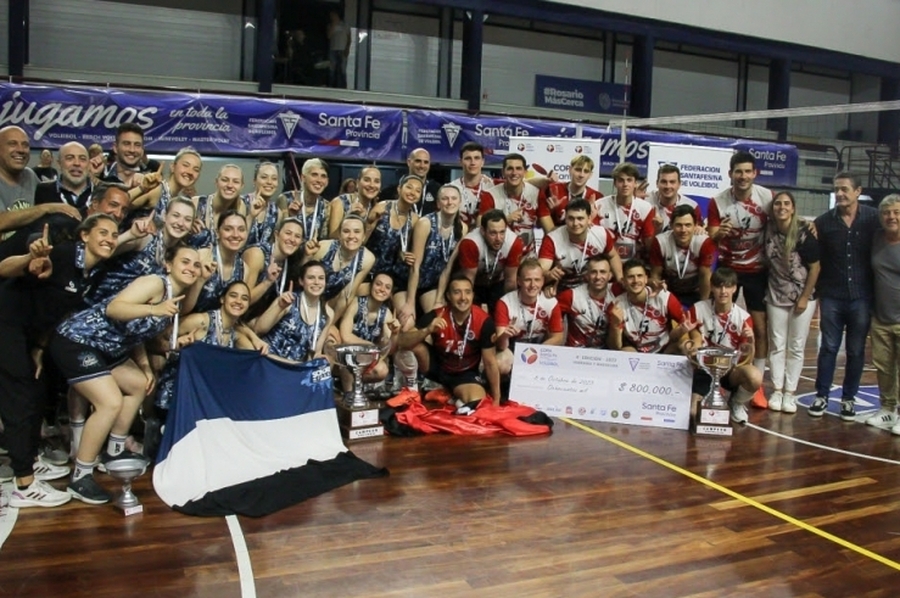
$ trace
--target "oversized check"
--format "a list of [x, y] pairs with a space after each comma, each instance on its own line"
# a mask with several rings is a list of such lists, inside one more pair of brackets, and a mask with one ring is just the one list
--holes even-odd
[[692, 368], [686, 357], [516, 343], [510, 390], [511, 399], [543, 411], [549, 415], [568, 416], [577, 419], [679, 429], [688, 429], [690, 419]]

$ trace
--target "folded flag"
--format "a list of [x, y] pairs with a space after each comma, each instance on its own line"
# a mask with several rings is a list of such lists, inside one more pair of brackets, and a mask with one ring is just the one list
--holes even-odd
[[351, 454], [343, 445], [334, 404], [331, 372], [324, 358], [301, 364], [287, 364], [250, 352], [196, 343], [181, 351], [175, 404], [170, 408], [153, 475], [154, 488], [162, 501], [180, 512], [197, 515], [265, 515], [356, 480], [387, 475], [387, 470], [377, 468]]

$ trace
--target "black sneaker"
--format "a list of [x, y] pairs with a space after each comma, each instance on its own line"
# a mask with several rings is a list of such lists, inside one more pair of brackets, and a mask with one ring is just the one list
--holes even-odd
[[855, 402], [852, 398], [849, 400], [842, 400], [841, 405], [840, 416], [843, 421], [852, 422], [856, 421]]
[[827, 408], [828, 402], [828, 398], [826, 397], [816, 396], [813, 403], [808, 409], [808, 414], [813, 417], [821, 417], [825, 412]]
[[87, 504], [98, 505], [106, 503], [111, 500], [111, 495], [104, 490], [94, 479], [92, 474], [89, 474], [76, 481], [71, 481], [67, 488], [68, 493], [74, 498]]
[[117, 455], [113, 456], [106, 451], [101, 454], [96, 468], [103, 473], [107, 473], [106, 464], [111, 461], [123, 459], [138, 459], [146, 461], [150, 461], [143, 455], [129, 450], [124, 450], [123, 452]]

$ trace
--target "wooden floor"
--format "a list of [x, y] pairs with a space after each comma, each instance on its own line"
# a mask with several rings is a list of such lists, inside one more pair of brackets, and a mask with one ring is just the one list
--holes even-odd
[[[794, 416], [753, 410], [750, 426], [737, 429], [732, 439], [700, 439], [685, 432], [594, 423], [584, 427], [558, 419], [552, 436], [531, 439], [430, 437], [408, 439], [390, 438], [353, 446], [353, 450], [368, 461], [391, 469], [391, 477], [359, 482], [262, 519], [239, 518], [253, 575], [243, 594], [236, 553], [225, 518], [193, 519], [170, 511], [154, 495], [147, 476], [135, 484], [147, 512], [127, 520], [111, 506], [91, 507], [76, 502], [56, 510], [23, 509], [0, 555], [0, 596], [232, 597], [257, 595], [263, 597], [487, 596], [495, 598], [598, 596], [822, 596], [826, 597], [897, 596], [900, 581], [900, 439], [884, 431], [829, 416], [816, 420], [802, 410]], [[797, 443], [797, 439], [890, 460], [883, 462]], [[874, 373], [866, 372], [863, 384], [874, 385]]]

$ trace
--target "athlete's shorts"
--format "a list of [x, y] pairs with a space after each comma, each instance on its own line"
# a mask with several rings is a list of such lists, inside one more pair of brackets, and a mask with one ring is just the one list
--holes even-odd
[[50, 355], [60, 371], [70, 384], [81, 382], [111, 374], [111, 370], [128, 360], [128, 355], [112, 356], [92, 347], [78, 343], [57, 334], [51, 340], [48, 347]]

